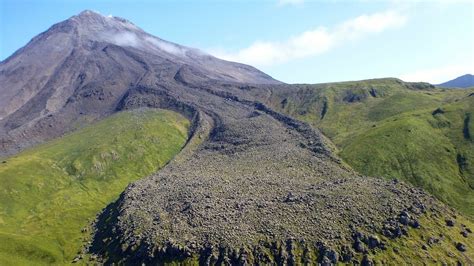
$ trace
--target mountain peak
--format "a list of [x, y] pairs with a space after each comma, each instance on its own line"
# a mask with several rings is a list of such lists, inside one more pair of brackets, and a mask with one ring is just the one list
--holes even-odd
[[[0, 121], [16, 111], [24, 104], [44, 89], [53, 94], [59, 94], [63, 93], [62, 89], [68, 88], [67, 94], [82, 86], [73, 85], [84, 78], [84, 73], [88, 73], [89, 80], [107, 74], [111, 74], [106, 66], [130, 70], [125, 73], [136, 73], [141, 66], [150, 69], [150, 65], [161, 66], [164, 70], [156, 70], [161, 76], [165, 76], [173, 81], [174, 76], [190, 76], [194, 77], [198, 74], [210, 80], [216, 80], [233, 82], [274, 84], [279, 82], [262, 72], [252, 67], [236, 63], [220, 60], [201, 51], [164, 40], [147, 33], [127, 20], [118, 17], [106, 16], [91, 10], [86, 10], [54, 25], [44, 32], [33, 38], [28, 44], [0, 63], [0, 96]], [[62, 97], [60, 101], [50, 101], [47, 110], [41, 115], [54, 112], [60, 108], [68, 99]], [[61, 81], [58, 86], [51, 87], [52, 81], [48, 83], [45, 78]], [[116, 52], [114, 60], [106, 51], [108, 47]], [[37, 75], [35, 79], [23, 79], [33, 73], [43, 73]]]
[[474, 77], [474, 75], [470, 74], [465, 74], [459, 77], [462, 78], [470, 78]]
[[81, 12], [76, 16], [99, 16], [103, 17], [99, 12], [91, 10], [85, 10]]
[[76, 15], [72, 16], [69, 20], [73, 20], [78, 22], [81, 23], [95, 23], [99, 22], [101, 23], [105, 21], [106, 17], [99, 13], [91, 10], [85, 10]]
[[73, 16], [65, 22], [69, 22], [73, 21], [77, 23], [80, 27], [85, 28], [89, 28], [95, 31], [99, 30], [104, 28], [109, 30], [112, 29], [120, 30], [118, 29], [137, 30], [141, 30], [131, 22], [123, 18], [117, 17], [111, 15], [105, 16], [95, 11], [89, 10], [85, 10], [77, 15]]
[[437, 85], [438, 87], [455, 88], [464, 88], [473, 87], [474, 85], [474, 75], [470, 74], [465, 74], [463, 75], [458, 77], [454, 79]]

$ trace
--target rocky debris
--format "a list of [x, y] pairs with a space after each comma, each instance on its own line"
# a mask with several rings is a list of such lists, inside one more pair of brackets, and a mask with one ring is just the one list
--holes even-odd
[[410, 217], [408, 213], [409, 212], [403, 211], [400, 213], [399, 222], [404, 225], [408, 225], [410, 220]]
[[429, 237], [427, 241], [427, 244], [430, 246], [434, 246], [432, 245], [437, 244], [440, 240], [439, 238], [431, 237]]
[[374, 235], [370, 235], [372, 236], [369, 236], [367, 242], [369, 243], [367, 243], [369, 248], [372, 249], [378, 247], [382, 246], [381, 245], [381, 243], [378, 237]]
[[94, 254], [93, 254], [89, 257], [89, 261], [97, 261], [98, 260], [98, 256]]
[[379, 96], [379, 91], [375, 88], [370, 88], [369, 93], [371, 96], [375, 98]]
[[417, 221], [419, 220], [413, 219], [410, 220], [408, 225], [412, 227], [413, 228], [419, 228], [420, 226], [419, 222]]
[[455, 223], [453, 219], [446, 219], [445, 221], [447, 226], [452, 227], [453, 227]]
[[355, 251], [361, 253], [365, 253], [367, 250], [364, 244], [361, 240], [357, 239], [354, 242], [353, 247]]
[[457, 242], [456, 245], [456, 249], [462, 252], [465, 252], [467, 249], [467, 247], [465, 246], [466, 245], [460, 242]]
[[407, 234], [407, 232], [405, 228], [404, 228], [399, 224], [391, 222], [384, 224], [383, 233], [384, 236], [391, 238], [397, 238]]
[[81, 260], [82, 260], [83, 257], [82, 254], [78, 254], [72, 261], [72, 263], [77, 263]]
[[353, 245], [354, 250], [359, 253], [365, 253], [369, 250], [371, 250], [377, 248], [381, 249], [385, 249], [385, 243], [383, 243], [377, 235], [371, 234], [368, 235], [358, 231], [357, 231], [351, 236], [354, 240]]
[[346, 245], [342, 246], [340, 253], [341, 251], [340, 261], [346, 263], [351, 262], [355, 255], [354, 252], [349, 246]]
[[320, 119], [323, 120], [328, 111], [329, 107], [328, 108], [328, 103], [327, 99], [324, 99], [322, 108], [321, 109], [320, 115]]
[[433, 85], [428, 83], [422, 82], [405, 82], [405, 86], [410, 89], [415, 90], [428, 90], [433, 89], [436, 87]]
[[361, 266], [372, 266], [374, 265], [373, 261], [369, 258], [367, 254], [365, 255], [364, 255], [361, 262]]
[[342, 100], [349, 103], [352, 103], [364, 101], [368, 96], [368, 92], [364, 90], [359, 91], [353, 90], [347, 90], [346, 89], [345, 94]]
[[291, 193], [291, 192], [287, 194], [284, 199], [283, 202], [294, 202], [298, 201], [299, 198], [295, 196]]
[[442, 114], [446, 112], [441, 108], [436, 108], [438, 109], [435, 109], [432, 113], [433, 117], [434, 116], [438, 114]]
[[331, 265], [336, 264], [339, 260], [339, 253], [334, 250], [330, 248], [323, 245], [319, 245], [321, 246], [319, 250], [320, 258], [321, 256], [320, 263], [323, 265]]

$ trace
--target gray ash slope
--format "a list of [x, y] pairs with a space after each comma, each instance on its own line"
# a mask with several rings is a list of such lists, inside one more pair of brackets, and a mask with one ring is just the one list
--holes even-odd
[[106, 17], [88, 11], [56, 25], [0, 64], [1, 93], [10, 98], [1, 103], [1, 121], [2, 154], [9, 154], [72, 130], [75, 124], [88, 123], [121, 110], [145, 107], [165, 108], [184, 113], [193, 123], [190, 139], [181, 153], [162, 170], [131, 185], [97, 218], [95, 238], [89, 252], [97, 254], [107, 263], [122, 263], [157, 262], [193, 258], [202, 263], [290, 263], [299, 260], [329, 262], [350, 261], [367, 248], [384, 248], [375, 235], [382, 234], [392, 237], [401, 236], [406, 226], [419, 227], [416, 217], [427, 210], [436, 211], [441, 204], [422, 191], [401, 183], [362, 176], [348, 168], [332, 153], [330, 144], [320, 132], [303, 123], [276, 112], [256, 101], [249, 92], [249, 88], [288, 87], [250, 66], [223, 61], [189, 48], [185, 48], [148, 35], [126, 20]]
[[24, 47], [0, 63], [0, 149], [0, 156], [11, 154], [30, 146], [61, 135], [73, 129], [73, 125], [79, 125], [100, 119], [112, 113], [129, 88], [145, 80], [153, 73], [157, 83], [154, 87], [158, 86], [161, 81], [172, 79], [180, 69], [199, 69], [200, 79], [255, 83], [280, 83], [267, 75], [251, 66], [220, 60], [195, 49], [185, 47], [162, 40], [146, 33], [127, 20], [115, 17], [105, 17], [91, 11], [85, 11], [53, 26], [33, 39]]

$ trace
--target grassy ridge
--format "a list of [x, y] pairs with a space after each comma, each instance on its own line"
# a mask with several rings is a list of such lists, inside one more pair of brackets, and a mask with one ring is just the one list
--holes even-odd
[[0, 265], [23, 264], [61, 264], [71, 261], [88, 237], [88, 233], [81, 232], [102, 208], [115, 199], [129, 183], [152, 173], [164, 165], [179, 151], [186, 141], [189, 121], [180, 115], [169, 111], [145, 109], [119, 113], [95, 124], [58, 139], [23, 152], [0, 163], [0, 259]]
[[440, 199], [472, 217], [474, 213], [474, 177], [467, 167], [462, 172], [458, 163], [458, 156], [467, 157], [472, 163], [474, 146], [470, 140], [463, 140], [462, 133], [464, 112], [473, 112], [474, 101], [470, 99], [472, 106], [463, 106], [468, 99], [464, 99], [459, 103], [444, 105], [445, 114], [432, 115], [432, 110], [406, 113], [380, 122], [380, 124], [366, 133], [355, 137], [342, 150], [341, 157], [350, 163], [353, 167], [362, 172], [370, 175], [393, 176], [405, 179], [418, 186], [425, 188]]
[[471, 217], [474, 217], [474, 141], [472, 135], [474, 124], [471, 120], [474, 113], [474, 96], [469, 96], [474, 90], [448, 90], [438, 89], [423, 83], [407, 83], [394, 79], [379, 79], [366, 81], [311, 85], [302, 85], [297, 89], [275, 89], [266, 101], [274, 107], [297, 118], [308, 122], [321, 129], [337, 146], [343, 159], [359, 172], [369, 175], [403, 179], [426, 189], [445, 202]]

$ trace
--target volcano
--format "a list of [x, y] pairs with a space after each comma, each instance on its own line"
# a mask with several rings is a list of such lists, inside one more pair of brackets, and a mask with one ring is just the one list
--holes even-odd
[[200, 51], [162, 40], [146, 33], [127, 20], [115, 17], [106, 17], [91, 11], [84, 11], [78, 15], [55, 25], [45, 32], [34, 38], [25, 46], [1, 63], [0, 68], [0, 95], [0, 124], [2, 140], [0, 148], [0, 155], [11, 154], [30, 146], [58, 136], [73, 129], [71, 125], [86, 120], [97, 120], [115, 111], [119, 102], [131, 87], [144, 84], [166, 86], [167, 82], [192, 74], [195, 80], [216, 80], [230, 82], [259, 83], [277, 84], [279, 82], [255, 68], [246, 65], [223, 61]]
[[255, 94], [264, 95], [279, 89], [291, 90], [292, 86], [278, 81], [251, 66], [222, 60], [195, 49], [178, 45], [150, 35], [125, 19], [114, 17], [106, 17], [91, 11], [85, 11], [53, 26], [0, 64], [0, 124], [1, 154], [7, 156], [57, 137], [120, 111], [141, 108], [163, 108], [181, 113], [192, 122], [190, 136], [183, 150], [163, 169], [128, 186], [118, 199], [101, 212], [96, 220], [94, 238], [87, 251], [106, 263], [161, 263], [165, 261], [189, 261], [205, 264], [275, 264], [358, 262], [370, 263], [367, 253], [383, 251], [387, 242], [407, 235], [408, 230], [416, 230], [423, 226], [422, 219], [428, 211], [440, 216], [447, 212], [442, 204], [422, 190], [401, 182], [360, 175], [341, 161], [335, 153], [333, 146], [319, 131], [305, 123], [276, 111], [258, 100]]

